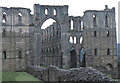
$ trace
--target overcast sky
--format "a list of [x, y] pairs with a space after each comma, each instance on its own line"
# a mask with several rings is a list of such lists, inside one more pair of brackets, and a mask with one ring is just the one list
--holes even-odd
[[36, 4], [45, 5], [69, 5], [69, 15], [78, 16], [82, 16], [84, 11], [87, 10], [103, 10], [105, 7], [105, 5], [108, 5], [109, 8], [116, 7], [117, 7], [118, 3], [119, 0], [0, 0], [0, 6], [9, 7], [21, 7], [30, 8], [32, 11], [33, 13], [33, 6], [36, 2]]
[[[105, 5], [108, 5], [109, 8], [115, 7], [116, 9], [116, 22], [118, 25], [118, 4], [119, 0], [0, 0], [0, 6], [9, 7], [19, 7], [30, 8], [32, 11], [33, 14], [33, 6], [34, 4], [47, 5], [69, 5], [69, 16], [82, 16], [84, 11], [87, 10], [103, 10], [105, 7]], [[44, 27], [46, 27], [45, 25]]]

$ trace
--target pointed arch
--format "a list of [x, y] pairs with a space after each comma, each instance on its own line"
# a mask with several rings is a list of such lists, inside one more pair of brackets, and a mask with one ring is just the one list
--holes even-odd
[[93, 17], [93, 26], [96, 27], [96, 14], [95, 14], [91, 17]]
[[83, 37], [81, 35], [80, 39], [79, 43], [80, 42], [81, 45], [83, 41]]
[[22, 14], [20, 12], [18, 15], [18, 23], [21, 23], [22, 21]]
[[80, 25], [81, 27], [81, 31], [83, 31], [84, 27], [84, 22], [82, 20]]
[[110, 55], [110, 49], [108, 47], [107, 51], [107, 55]]
[[105, 16], [105, 27], [108, 27], [109, 23], [109, 17], [107, 13]]
[[73, 30], [74, 29], [73, 24], [73, 20], [71, 20], [70, 24], [71, 22], [71, 30]]
[[46, 7], [45, 11], [45, 15], [48, 15], [48, 9]]
[[71, 35], [69, 38], [69, 42], [72, 43], [73, 43], [73, 37]]
[[2, 34], [3, 37], [5, 37], [6, 33], [6, 31], [7, 30], [3, 29]]
[[3, 17], [2, 22], [5, 23], [6, 23], [6, 19], [7, 21], [6, 16], [6, 12], [3, 12]]
[[3, 51], [2, 54], [2, 59], [6, 59], [7, 58], [6, 53], [6, 51]]
[[107, 37], [109, 37], [109, 31], [107, 31]]
[[94, 32], [94, 37], [98, 36], [97, 35], [97, 32], [95, 30]]
[[53, 11], [54, 15], [57, 15], [57, 10], [55, 8]]
[[75, 35], [74, 40], [74, 44], [78, 43], [77, 42], [77, 37]]

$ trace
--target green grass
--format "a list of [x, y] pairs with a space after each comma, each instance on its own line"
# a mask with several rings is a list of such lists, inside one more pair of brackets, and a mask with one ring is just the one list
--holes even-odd
[[44, 83], [33, 76], [25, 72], [2, 72], [2, 81], [39, 81], [40, 83]]
[[[110, 78], [112, 78], [112, 76], [110, 74], [106, 75]], [[120, 81], [120, 79], [114, 79], [112, 80], [119, 81]]]
[[[106, 75], [110, 78], [112, 78], [112, 76], [110, 74]], [[114, 79], [112, 80], [119, 81], [120, 81], [120, 79]]]
[[106, 75], [110, 78], [111, 78], [111, 75], [110, 74]]
[[120, 79], [115, 79], [115, 81], [119, 81], [120, 83]]

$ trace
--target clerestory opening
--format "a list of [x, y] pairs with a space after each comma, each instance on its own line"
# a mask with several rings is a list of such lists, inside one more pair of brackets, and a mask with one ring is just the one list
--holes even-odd
[[20, 12], [18, 15], [18, 23], [21, 23], [22, 21], [22, 14]]
[[2, 59], [6, 59], [7, 58], [6, 53], [6, 51], [3, 51], [2, 55]]
[[84, 43], [83, 42], [83, 37], [81, 35], [80, 40], [80, 44]]
[[48, 9], [46, 7], [45, 11], [45, 15], [48, 15]]
[[73, 38], [74, 37], [70, 36], [69, 41], [71, 43], [73, 43]]
[[3, 16], [2, 23], [6, 23], [6, 12], [3, 12]]
[[96, 15], [95, 14], [91, 17], [93, 17], [93, 26], [96, 27]]
[[57, 15], [57, 12], [55, 8], [54, 11], [54, 15]]

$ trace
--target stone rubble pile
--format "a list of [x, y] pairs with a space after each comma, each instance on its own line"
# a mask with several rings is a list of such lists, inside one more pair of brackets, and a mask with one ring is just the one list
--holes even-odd
[[48, 67], [50, 68], [45, 68], [36, 66], [32, 66], [28, 68], [28, 73], [29, 73], [41, 80], [46, 81], [72, 81], [76, 82], [83, 81], [107, 81], [107, 83], [111, 82], [109, 81], [113, 81], [113, 80], [101, 72], [97, 71], [99, 70], [94, 69], [91, 67], [82, 67], [78, 68], [66, 69], [58, 69], [60, 68], [53, 66]]

